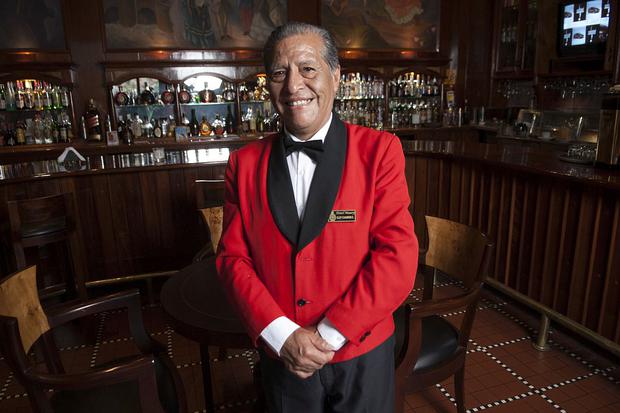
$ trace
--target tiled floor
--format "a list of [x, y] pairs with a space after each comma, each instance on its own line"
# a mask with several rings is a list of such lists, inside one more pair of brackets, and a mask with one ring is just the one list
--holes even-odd
[[[466, 365], [466, 406], [469, 412], [489, 411], [496, 412], [620, 412], [620, 366], [557, 331], [552, 334], [551, 351], [539, 352], [532, 348], [531, 339], [536, 333], [537, 320], [526, 312], [500, 297], [485, 291], [474, 325]], [[136, 351], [129, 334], [124, 311], [100, 313], [89, 322], [64, 329], [58, 339], [62, 357], [68, 371], [75, 371], [105, 362], [121, 354], [128, 354]], [[174, 332], [159, 305], [143, 307], [147, 328], [154, 338], [165, 344], [183, 379], [191, 412], [203, 412], [202, 379], [198, 345]], [[253, 351], [229, 351], [226, 358], [220, 359], [216, 348], [211, 351], [215, 380], [214, 391], [219, 411], [224, 413], [249, 412], [255, 396], [251, 380], [251, 372], [258, 355]], [[408, 396], [406, 400], [406, 412], [455, 412], [452, 379], [438, 385]], [[31, 412], [27, 396], [0, 358], [0, 412]], [[438, 294], [446, 294], [456, 286], [448, 284], [437, 288]], [[462, 314], [448, 314], [447, 319], [458, 323]]]

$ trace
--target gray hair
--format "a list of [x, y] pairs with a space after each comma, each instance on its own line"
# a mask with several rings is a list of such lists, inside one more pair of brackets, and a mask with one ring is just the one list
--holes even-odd
[[333, 37], [327, 30], [321, 27], [306, 23], [298, 22], [289, 22], [278, 27], [272, 32], [267, 40], [263, 49], [263, 57], [265, 68], [268, 74], [271, 71], [275, 49], [279, 42], [291, 36], [307, 34], [315, 34], [321, 37], [323, 41], [324, 47], [322, 55], [325, 61], [333, 72], [339, 67], [338, 50]]

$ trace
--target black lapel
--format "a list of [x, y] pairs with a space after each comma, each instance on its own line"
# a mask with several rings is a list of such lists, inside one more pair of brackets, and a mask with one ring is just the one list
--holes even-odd
[[334, 112], [331, 124], [324, 142], [324, 152], [315, 170], [306, 204], [304, 216], [300, 231], [296, 250], [300, 251], [319, 235], [328, 220], [338, 193], [342, 177], [346, 157], [347, 145], [347, 131], [345, 125]]
[[284, 149], [282, 136], [273, 139], [269, 162], [267, 176], [267, 196], [270, 209], [275, 222], [281, 232], [294, 247], [297, 243], [299, 228], [299, 220], [289, 172], [286, 160], [284, 154]]

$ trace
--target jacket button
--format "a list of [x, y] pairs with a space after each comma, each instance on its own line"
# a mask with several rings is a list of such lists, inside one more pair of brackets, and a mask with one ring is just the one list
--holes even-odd
[[307, 304], [307, 301], [303, 299], [300, 299], [297, 301], [297, 305], [301, 307], [302, 307]]

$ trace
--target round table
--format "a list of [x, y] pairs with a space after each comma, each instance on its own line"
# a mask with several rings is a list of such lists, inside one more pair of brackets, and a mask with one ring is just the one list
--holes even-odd
[[174, 328], [178, 333], [199, 343], [202, 366], [204, 394], [207, 411], [214, 412], [214, 405], [212, 383], [208, 346], [218, 346], [222, 348], [254, 348], [252, 341], [247, 334], [243, 325], [229, 303], [225, 292], [218, 279], [214, 257], [210, 257], [201, 261], [196, 262], [181, 270], [164, 283], [161, 293], [161, 302], [164, 310], [170, 318]]

